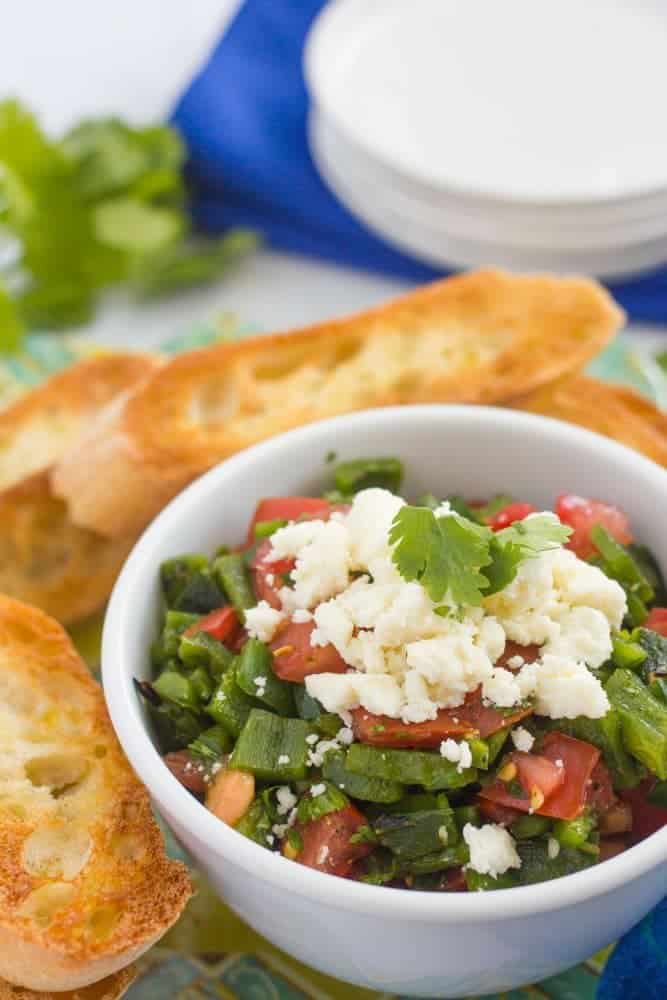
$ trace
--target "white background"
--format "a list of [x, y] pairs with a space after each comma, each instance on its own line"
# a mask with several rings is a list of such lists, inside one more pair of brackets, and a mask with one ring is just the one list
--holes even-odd
[[[4, 0], [0, 38], [0, 97], [15, 95], [33, 106], [49, 130], [61, 130], [82, 116], [115, 113], [140, 123], [165, 116], [219, 37], [224, 25], [238, 5], [238, 0], [119, 0], [107, 4], [96, 0]], [[266, 330], [286, 328], [358, 309], [404, 289], [407, 284], [280, 254], [261, 252], [245, 263], [239, 271], [212, 288], [194, 291], [157, 305], [137, 306], [118, 297], [105, 305], [87, 331], [103, 341], [149, 346], [178, 334], [221, 310], [233, 311]]]

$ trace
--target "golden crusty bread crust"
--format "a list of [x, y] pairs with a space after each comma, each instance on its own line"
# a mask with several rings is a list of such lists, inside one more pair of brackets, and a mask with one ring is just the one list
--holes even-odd
[[84, 441], [61, 460], [52, 474], [55, 493], [67, 500], [73, 521], [113, 537], [139, 531], [187, 482], [225, 457], [279, 432], [329, 416], [370, 407], [421, 402], [501, 403], [578, 370], [611, 339], [624, 317], [603, 288], [592, 281], [485, 271], [466, 274], [428, 285], [383, 306], [340, 320], [293, 332], [212, 347], [175, 358], [148, 378], [124, 403], [103, 416]]
[[535, 413], [558, 418], [584, 427], [614, 439], [642, 453], [657, 463], [667, 467], [667, 415], [633, 389], [625, 386], [608, 384], [584, 375], [575, 375], [551, 385], [543, 387], [531, 395], [510, 403], [513, 407]]
[[67, 626], [82, 619], [103, 607], [135, 538], [110, 539], [73, 524], [69, 518], [66, 503], [52, 495], [48, 471], [41, 471], [0, 492], [0, 592], [35, 605]]
[[19, 398], [0, 412], [0, 490], [55, 462], [80, 435], [88, 422], [116, 396], [130, 388], [156, 368], [159, 362], [156, 357], [144, 354], [119, 353], [93, 357], [82, 361], [55, 375]]
[[99, 685], [92, 678], [60, 625], [39, 611], [0, 594], [0, 978], [39, 992], [75, 990], [114, 974], [150, 947], [177, 920], [192, 891], [185, 866], [166, 857], [162, 837], [152, 814], [148, 794], [127, 763], [110, 724]]
[[0, 1000], [119, 1000], [124, 995], [136, 976], [136, 967], [130, 966], [99, 982], [78, 989], [55, 993], [51, 991], [46, 992], [36, 991], [13, 985], [0, 979]]

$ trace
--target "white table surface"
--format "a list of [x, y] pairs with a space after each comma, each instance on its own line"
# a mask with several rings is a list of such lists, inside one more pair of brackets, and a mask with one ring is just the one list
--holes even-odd
[[[16, 96], [33, 107], [49, 130], [60, 130], [85, 115], [117, 114], [136, 122], [164, 118], [238, 6], [239, 0], [118, 0], [109, 5], [85, 0], [6, 0], [0, 37], [0, 97]], [[348, 312], [376, 303], [409, 287], [406, 283], [283, 254], [261, 251], [216, 286], [190, 292], [165, 302], [139, 306], [118, 296], [103, 304], [91, 325], [81, 331], [106, 343], [149, 347], [223, 311], [231, 311], [264, 329], [284, 329]], [[639, 329], [637, 340], [648, 344], [665, 342], [665, 331]]]

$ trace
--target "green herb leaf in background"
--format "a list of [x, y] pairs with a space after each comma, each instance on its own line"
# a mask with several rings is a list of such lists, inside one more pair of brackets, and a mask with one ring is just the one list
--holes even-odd
[[134, 128], [116, 119], [85, 120], [59, 140], [45, 136], [35, 117], [16, 100], [0, 101], [0, 351], [16, 351], [25, 328], [63, 329], [89, 321], [101, 294], [106, 288], [125, 283], [137, 297], [159, 296], [191, 285], [213, 281], [257, 245], [257, 236], [245, 230], [233, 230], [221, 239], [207, 240], [195, 236], [187, 209], [187, 193], [183, 177], [186, 152], [177, 131], [166, 125]]

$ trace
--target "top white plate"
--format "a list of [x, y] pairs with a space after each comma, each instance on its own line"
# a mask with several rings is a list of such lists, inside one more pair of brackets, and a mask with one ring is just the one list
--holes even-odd
[[667, 4], [656, 0], [371, 0], [333, 0], [316, 21], [306, 49], [306, 77], [315, 100], [355, 142], [361, 143], [369, 153], [422, 182], [471, 195], [528, 202], [592, 202], [647, 195], [667, 187], [667, 129], [662, 125], [664, 96], [667, 90]]

